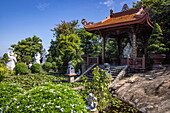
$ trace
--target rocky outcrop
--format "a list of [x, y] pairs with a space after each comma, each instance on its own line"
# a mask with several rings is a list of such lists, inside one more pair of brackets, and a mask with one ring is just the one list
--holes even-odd
[[163, 69], [161, 70], [154, 70], [144, 74], [135, 74], [132, 76], [119, 81], [120, 82], [115, 83], [111, 88], [111, 90], [114, 96], [132, 105], [138, 109], [140, 111], [146, 113], [170, 113], [170, 69]]

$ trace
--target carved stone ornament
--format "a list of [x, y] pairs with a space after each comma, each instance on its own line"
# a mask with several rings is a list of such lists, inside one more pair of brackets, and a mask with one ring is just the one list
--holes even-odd
[[130, 9], [129, 8], [127, 4], [124, 4], [122, 10], [122, 11], [126, 11]]
[[82, 19], [81, 23], [84, 25], [91, 25], [95, 23], [93, 22], [87, 22], [86, 19]]

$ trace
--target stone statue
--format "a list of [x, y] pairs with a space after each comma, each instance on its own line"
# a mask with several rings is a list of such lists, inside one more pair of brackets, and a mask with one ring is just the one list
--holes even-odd
[[72, 62], [69, 62], [68, 64], [67, 73], [65, 74], [75, 74], [75, 70], [72, 64]]
[[126, 59], [127, 58], [132, 56], [132, 48], [130, 44], [128, 42], [127, 44], [123, 50], [123, 55]]
[[108, 63], [104, 63], [105, 70], [107, 70], [107, 74], [112, 75], [111, 70], [110, 64]]
[[39, 52], [35, 54], [34, 59], [34, 63], [36, 63], [40, 64], [41, 54]]
[[12, 52], [14, 51], [9, 51], [11, 52], [8, 52], [7, 56], [8, 54], [8, 62], [6, 64], [7, 68], [11, 70], [13, 70], [15, 67], [15, 63], [18, 61], [16, 59], [17, 55]]
[[88, 102], [87, 105], [88, 103], [87, 108], [91, 111], [96, 111], [98, 109], [96, 108], [98, 103], [97, 102], [97, 98], [95, 97], [94, 96], [91, 92], [88, 96], [87, 101]]
[[44, 64], [46, 62], [47, 58], [47, 56], [46, 58], [47, 53], [45, 49], [43, 50], [42, 59], [42, 64]]

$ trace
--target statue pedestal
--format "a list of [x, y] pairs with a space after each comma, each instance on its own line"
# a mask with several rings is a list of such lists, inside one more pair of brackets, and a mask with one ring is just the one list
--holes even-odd
[[72, 74], [66, 74], [64, 75], [68, 76], [68, 82], [74, 82], [74, 76], [78, 75], [74, 73]]
[[99, 113], [99, 111], [97, 110], [92, 111], [94, 110], [88, 110], [88, 113]]

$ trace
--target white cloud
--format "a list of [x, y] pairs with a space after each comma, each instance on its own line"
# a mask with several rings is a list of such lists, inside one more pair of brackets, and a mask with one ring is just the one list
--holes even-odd
[[49, 7], [49, 3], [39, 3], [36, 7], [38, 8], [36, 9], [43, 10], [44, 10]]
[[108, 0], [104, 2], [100, 2], [100, 4], [105, 5], [110, 8], [113, 8], [114, 4], [114, 1], [112, 0]]

